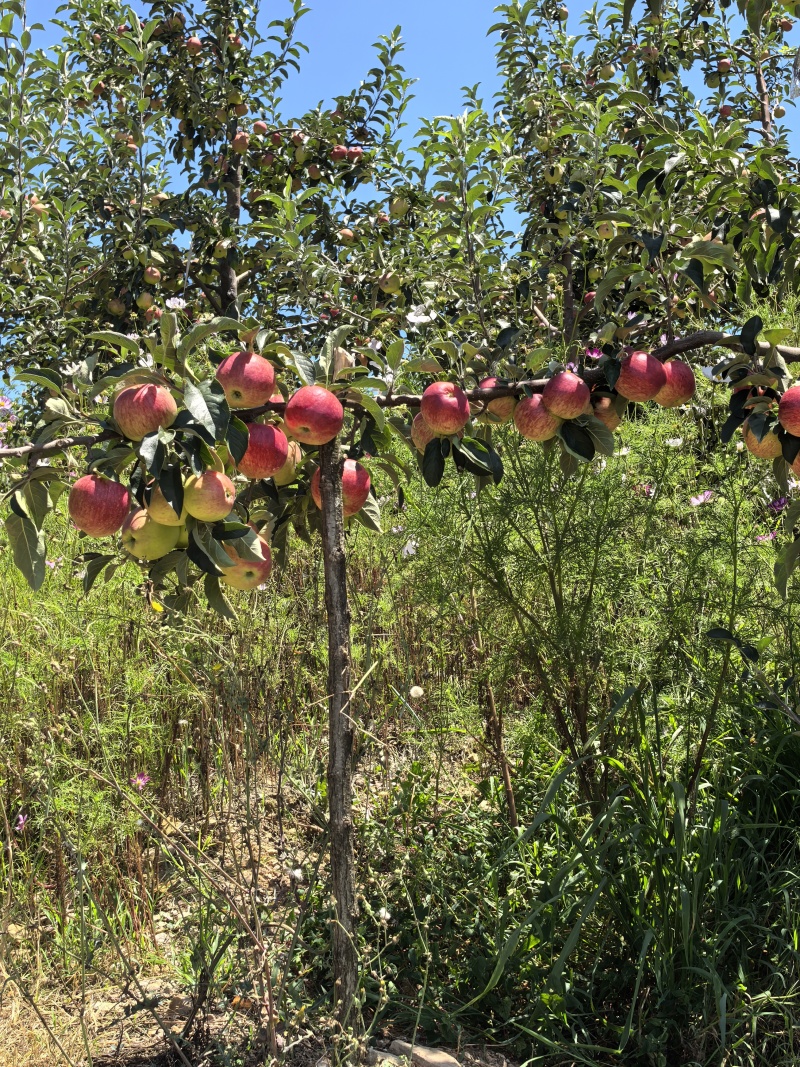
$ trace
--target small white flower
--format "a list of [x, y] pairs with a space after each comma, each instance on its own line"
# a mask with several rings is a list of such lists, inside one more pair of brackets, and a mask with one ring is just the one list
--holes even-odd
[[745, 449], [745, 445], [743, 441], [740, 440], [736, 442], [736, 451], [741, 452]]
[[171, 297], [166, 300], [166, 306], [172, 310], [182, 310], [187, 306], [185, 299], [178, 297]]
[[304, 875], [302, 869], [298, 868], [292, 871], [290, 876], [292, 880], [297, 884], [302, 884], [304, 880]]
[[401, 555], [404, 557], [408, 557], [416, 555], [419, 542], [412, 538], [405, 544], [401, 550]]
[[630, 453], [630, 447], [625, 447], [620, 449], [614, 453], [615, 457], [624, 457]]
[[388, 923], [391, 918], [391, 913], [384, 907], [382, 907], [378, 910], [377, 915], [378, 919], [383, 923]]
[[428, 324], [434, 321], [436, 316], [425, 304], [419, 304], [412, 307], [406, 317], [408, 322], [413, 325], [419, 325]]
[[382, 343], [378, 340], [374, 338], [370, 338], [367, 344], [368, 347], [377, 353], [382, 347]]
[[424, 694], [424, 689], [417, 685], [410, 687], [409, 694], [410, 699], [415, 700], [419, 700], [423, 698]]
[[667, 439], [665, 443], [668, 447], [675, 448], [680, 448], [683, 444], [683, 437], [673, 438]]

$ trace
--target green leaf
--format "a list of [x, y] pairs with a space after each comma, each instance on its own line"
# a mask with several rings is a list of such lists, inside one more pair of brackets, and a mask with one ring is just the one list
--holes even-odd
[[613, 456], [616, 448], [615, 438], [611, 430], [600, 420], [591, 414], [580, 418], [580, 423], [590, 435], [596, 451], [607, 456]]
[[575, 422], [567, 420], [559, 427], [558, 435], [570, 455], [581, 462], [588, 462], [595, 456], [595, 445], [588, 431], [575, 423]]
[[118, 347], [137, 356], [141, 354], [139, 342], [120, 333], [113, 331], [96, 331], [86, 335], [87, 339], [103, 341], [106, 345]]
[[721, 244], [714, 241], [694, 240], [683, 251], [683, 256], [688, 259], [703, 262], [727, 271], [734, 271], [735, 267], [734, 251], [732, 245]]
[[383, 534], [380, 509], [377, 500], [372, 493], [370, 493], [363, 507], [354, 517], [363, 526], [379, 534]]
[[800, 537], [788, 544], [781, 550], [774, 566], [774, 578], [776, 587], [781, 597], [786, 600], [789, 579], [795, 569], [800, 558]]
[[85, 553], [82, 558], [86, 565], [85, 566], [82, 582], [84, 594], [87, 596], [95, 582], [108, 563], [115, 558], [113, 555], [107, 555], [91, 553]]
[[343, 325], [333, 330], [326, 338], [320, 355], [319, 364], [320, 369], [328, 383], [333, 380], [334, 353], [336, 349], [343, 346], [344, 341], [355, 329], [355, 325]]
[[238, 333], [243, 324], [237, 320], [225, 317], [220, 317], [196, 325], [183, 336], [178, 346], [177, 355], [179, 363], [183, 364], [191, 352], [204, 340], [208, 337], [223, 331], [234, 331]]
[[54, 390], [61, 394], [63, 383], [62, 377], [57, 371], [46, 368], [38, 368], [38, 369], [17, 374], [13, 377], [15, 382], [23, 382], [35, 384], [50, 390]]
[[439, 485], [444, 474], [445, 458], [442, 453], [441, 444], [439, 438], [435, 438], [427, 444], [422, 460], [422, 471], [425, 482], [431, 487], [435, 487]]
[[292, 351], [290, 356], [287, 357], [287, 361], [295, 370], [303, 385], [314, 385], [316, 378], [315, 368], [312, 361], [302, 353], [296, 351]]
[[225, 440], [230, 418], [230, 412], [222, 386], [215, 380], [205, 380], [196, 385], [187, 381], [185, 385], [184, 396], [185, 407], [199, 424], [209, 433], [213, 435], [215, 441]]
[[45, 566], [46, 550], [44, 536], [27, 516], [10, 513], [5, 520], [5, 526], [12, 549], [15, 564], [25, 577], [30, 587], [35, 591], [41, 588], [44, 581], [46, 570]]
[[47, 485], [39, 480], [30, 480], [15, 495], [22, 508], [35, 525], [37, 529], [41, 529], [47, 515], [52, 508], [52, 504]]
[[238, 464], [243, 457], [248, 447], [249, 441], [249, 433], [247, 425], [235, 415], [231, 415], [227, 431], [226, 439], [228, 448], [235, 463]]
[[236, 619], [236, 614], [232, 606], [222, 592], [218, 578], [210, 574], [206, 574], [204, 581], [204, 590], [209, 606], [218, 614], [223, 617], [231, 619]]

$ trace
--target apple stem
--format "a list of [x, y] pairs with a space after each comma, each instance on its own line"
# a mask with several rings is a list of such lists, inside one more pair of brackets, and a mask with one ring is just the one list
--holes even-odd
[[323, 561], [328, 632], [329, 750], [327, 774], [332, 891], [337, 914], [332, 926], [334, 997], [337, 1019], [342, 1032], [359, 1028], [358, 993], [359, 970], [356, 939], [358, 909], [355, 892], [355, 865], [352, 805], [352, 779], [355, 724], [349, 711], [351, 680], [350, 610], [347, 589], [342, 490], [343, 459], [339, 439], [335, 439], [320, 448], [320, 477]]

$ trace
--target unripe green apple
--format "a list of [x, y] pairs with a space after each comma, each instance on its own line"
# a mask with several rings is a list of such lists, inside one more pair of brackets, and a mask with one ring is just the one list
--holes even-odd
[[388, 294], [392, 294], [396, 293], [400, 290], [402, 283], [399, 275], [393, 272], [385, 272], [378, 280], [378, 285], [382, 292]]
[[560, 164], [554, 164], [547, 168], [546, 168], [544, 176], [547, 183], [553, 185], [559, 184], [562, 180], [564, 175], [564, 167]]
[[137, 306], [142, 310], [147, 310], [153, 305], [154, 299], [152, 294], [148, 291], [142, 291], [136, 299]]
[[603, 275], [603, 271], [601, 267], [597, 266], [592, 266], [589, 271], [588, 274], [590, 281], [594, 282], [600, 279]]
[[600, 223], [597, 227], [597, 235], [600, 240], [611, 240], [616, 234], [616, 228], [613, 222], [607, 221]]
[[407, 198], [400, 196], [393, 198], [390, 202], [390, 215], [393, 217], [400, 218], [405, 216], [410, 209], [410, 203]]
[[605, 81], [608, 81], [612, 79], [616, 73], [616, 68], [613, 63], [607, 63], [600, 68], [599, 74], [601, 79]]
[[783, 118], [786, 114], [786, 110], [784, 106], [779, 104], [774, 107], [773, 112], [773, 116], [778, 119]]

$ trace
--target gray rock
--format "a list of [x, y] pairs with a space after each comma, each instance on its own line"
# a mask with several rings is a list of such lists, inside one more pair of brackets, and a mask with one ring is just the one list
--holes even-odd
[[433, 1049], [418, 1045], [413, 1046], [407, 1042], [395, 1039], [390, 1046], [390, 1051], [397, 1055], [409, 1058], [416, 1067], [460, 1067], [459, 1061], [449, 1054], [439, 1049]]
[[367, 1053], [367, 1064], [371, 1067], [385, 1063], [393, 1064], [399, 1067], [408, 1063], [408, 1059], [404, 1056], [396, 1055], [389, 1051], [374, 1048], [370, 1048]]

